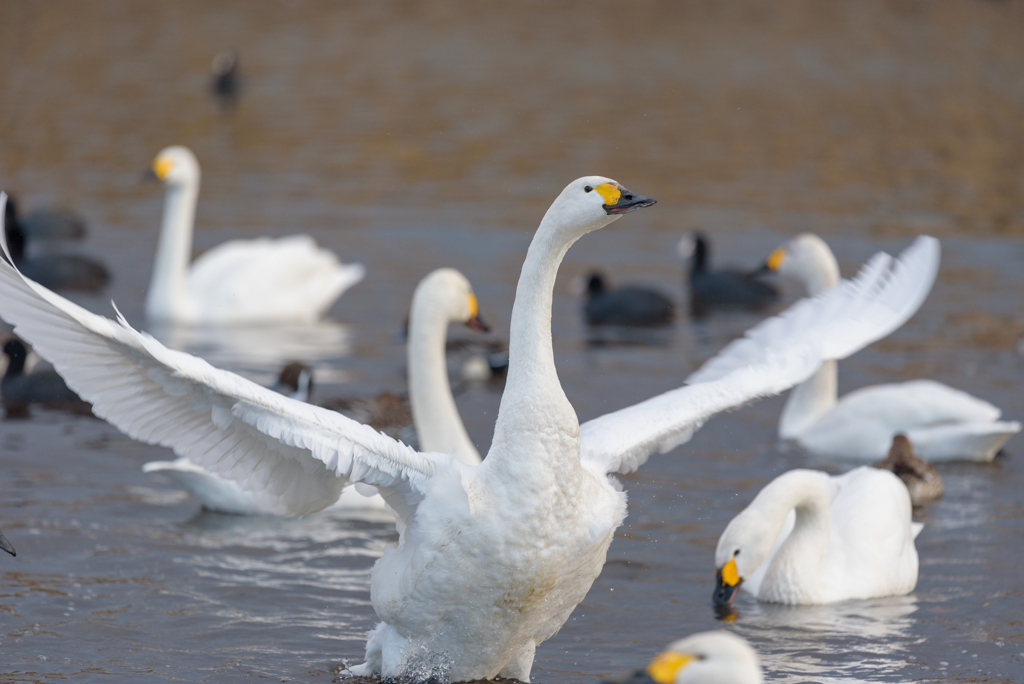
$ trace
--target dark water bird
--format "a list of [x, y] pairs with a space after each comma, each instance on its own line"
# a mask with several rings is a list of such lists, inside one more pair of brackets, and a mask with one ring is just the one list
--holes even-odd
[[698, 317], [706, 315], [715, 310], [737, 310], [756, 311], [763, 310], [777, 301], [779, 294], [776, 288], [760, 279], [757, 270], [746, 272], [734, 269], [712, 270], [709, 241], [704, 234], [698, 232], [680, 241], [677, 250], [681, 257], [689, 258], [689, 284], [691, 315]]
[[278, 380], [272, 388], [276, 391], [298, 401], [309, 402], [313, 389], [313, 369], [300, 361], [292, 361], [284, 366], [279, 374]]
[[636, 286], [625, 286], [613, 289], [609, 288], [603, 276], [595, 271], [589, 275], [587, 285], [587, 296], [584, 308], [585, 319], [589, 325], [610, 325], [636, 327], [657, 327], [671, 324], [675, 316], [675, 305], [668, 297], [653, 289]]
[[239, 60], [238, 53], [232, 49], [226, 49], [217, 53], [214, 58], [211, 67], [212, 88], [213, 92], [222, 102], [231, 103], [235, 100], [240, 89]]
[[5, 234], [10, 252], [15, 264], [26, 276], [51, 289], [60, 290], [96, 291], [104, 287], [110, 278], [108, 270], [97, 261], [78, 255], [58, 253], [51, 253], [34, 256], [27, 256], [28, 241], [39, 235], [55, 236], [62, 234], [73, 236], [76, 229], [73, 224], [61, 224], [56, 214], [47, 214], [51, 219], [37, 221], [32, 231], [27, 231], [18, 214], [15, 202], [9, 198], [5, 209], [4, 224]]
[[0, 382], [0, 394], [8, 417], [27, 417], [29, 406], [33, 404], [85, 414], [91, 414], [91, 406], [70, 389], [65, 382], [52, 368], [36, 369], [30, 373], [24, 372], [29, 350], [21, 340], [11, 338], [5, 343], [2, 351], [9, 361], [4, 375]]
[[892, 445], [886, 458], [874, 464], [874, 467], [891, 471], [907, 486], [913, 506], [917, 507], [936, 501], [942, 497], [944, 489], [941, 479], [933, 465], [917, 456], [909, 439], [903, 435], [896, 435], [893, 439]]
[[11, 543], [7, 540], [5, 536], [0, 531], [0, 549], [8, 553], [13, 556], [17, 555], [16, 551]]
[[756, 653], [744, 639], [727, 631], [712, 631], [699, 633], [673, 643], [646, 666], [631, 675], [605, 680], [603, 684], [760, 684], [763, 678], [760, 662]]

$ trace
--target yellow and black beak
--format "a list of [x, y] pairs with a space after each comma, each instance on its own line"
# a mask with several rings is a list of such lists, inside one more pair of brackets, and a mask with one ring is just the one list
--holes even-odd
[[150, 168], [143, 172], [143, 179], [148, 181], [155, 180], [163, 181], [169, 173], [174, 163], [173, 160], [166, 157], [157, 157], [153, 162]]
[[757, 272], [759, 274], [763, 274], [774, 273], [778, 271], [786, 255], [785, 249], [781, 247], [774, 250]]
[[692, 655], [671, 651], [665, 651], [655, 658], [646, 668], [646, 672], [656, 684], [673, 684], [679, 671], [686, 667], [695, 659]]
[[0, 535], [0, 549], [8, 553], [13, 556], [17, 556], [16, 551], [13, 546], [6, 538], [1, 532]]
[[743, 580], [739, 577], [734, 558], [730, 560], [724, 566], [716, 571], [716, 586], [713, 595], [713, 602], [715, 606], [726, 606], [730, 604], [735, 597], [739, 590]]
[[470, 328], [485, 333], [490, 331], [490, 327], [483, 321], [479, 315], [479, 311], [478, 302], [474, 294], [470, 293], [467, 301], [470, 317], [465, 323]]
[[615, 183], [602, 183], [594, 189], [601, 195], [604, 202], [603, 207], [607, 214], [612, 215], [624, 214], [639, 209], [650, 206], [656, 203], [655, 199], [636, 194]]

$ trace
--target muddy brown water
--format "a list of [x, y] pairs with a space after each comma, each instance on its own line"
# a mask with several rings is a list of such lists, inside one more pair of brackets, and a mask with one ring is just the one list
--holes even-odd
[[[897, 333], [841, 364], [840, 388], [928, 376], [992, 400], [1011, 418], [1024, 417], [1024, 361], [1013, 349], [1021, 331], [1024, 245], [1024, 2], [534, 3], [140, 3], [104, 1], [91, 3], [0, 3], [0, 183], [28, 208], [67, 204], [88, 218], [91, 233], [79, 249], [107, 260], [115, 275], [107, 292], [74, 298], [94, 311], [109, 312], [110, 298], [139, 326], [160, 211], [161, 191], [137, 180], [159, 148], [176, 142], [193, 147], [204, 169], [195, 243], [198, 252], [231, 237], [307, 232], [348, 260], [365, 262], [369, 276], [332, 309], [331, 321], [315, 327], [216, 335], [166, 332], [166, 340], [265, 381], [284, 357], [314, 359], [324, 396], [404, 390], [404, 350], [395, 338], [417, 279], [436, 266], [457, 266], [472, 280], [496, 335], [505, 337], [519, 265], [544, 208], [568, 181], [585, 173], [607, 174], [660, 203], [576, 244], [563, 266], [554, 301], [555, 354], [561, 380], [582, 421], [677, 386], [695, 366], [758, 318], [739, 314], [689, 322], [635, 344], [591, 345], [570, 281], [597, 265], [613, 280], [649, 283], [685, 301], [675, 242], [697, 226], [711, 233], [719, 262], [754, 266], [789, 235], [815, 229], [829, 240], [847, 276], [877, 249], [899, 250], [919, 231], [943, 238], [943, 265], [937, 286], [919, 314]], [[141, 464], [170, 454], [135, 442], [97, 420], [37, 410], [29, 420], [0, 422], [0, 526], [20, 555], [0, 558], [0, 681], [236, 681], [333, 681], [344, 661], [358, 661], [374, 617], [368, 594], [370, 566], [395, 533], [387, 523], [312, 516], [303, 520], [206, 514], [168, 479], [141, 474]], [[762, 606], [743, 596], [732, 629], [755, 644], [771, 681], [1024, 681], [1024, 449], [1017, 437], [993, 465], [942, 465], [947, 495], [919, 513], [921, 576], [911, 596], [810, 608]], [[631, 512], [610, 550], [606, 569], [561, 631], [537, 650], [535, 682], [579, 682], [634, 669], [675, 638], [718, 626], [710, 605], [713, 545], [725, 524], [774, 475], [800, 465], [840, 472], [853, 464], [817, 461], [775, 442], [779, 398], [714, 418], [691, 442], [625, 478]], [[225, 45], [240, 50], [243, 81], [238, 106], [225, 111], [208, 96], [208, 62]], [[500, 396], [500, 383], [467, 386], [457, 400], [471, 435], [485, 452]]]

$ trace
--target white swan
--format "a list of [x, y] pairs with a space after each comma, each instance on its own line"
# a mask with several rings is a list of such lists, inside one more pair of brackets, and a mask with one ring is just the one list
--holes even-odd
[[[1018, 421], [998, 421], [1001, 411], [992, 404], [930, 379], [863, 387], [837, 400], [837, 364], [830, 360], [824, 363], [816, 375], [792, 391], [780, 418], [779, 433], [781, 438], [796, 441], [808, 451], [831, 456], [877, 460], [885, 457], [895, 435], [903, 433], [912, 442], [919, 456], [929, 461], [967, 460], [991, 461], [1006, 441], [1022, 429]], [[799, 279], [812, 296], [836, 285], [840, 277], [838, 265], [831, 251], [822, 239], [813, 234], [802, 234], [770, 255], [767, 262], [768, 269]]]
[[[448, 326], [452, 323], [463, 323], [479, 329], [483, 327], [478, 316], [478, 303], [469, 281], [457, 269], [443, 268], [433, 271], [420, 281], [414, 293], [410, 312], [407, 351], [410, 403], [421, 449], [430, 452], [453, 454], [467, 465], [478, 465], [482, 459], [467, 433], [454, 400], [448, 377], [445, 353]], [[154, 461], [143, 465], [143, 472], [164, 472], [173, 477], [209, 510], [242, 515], [266, 514], [271, 512], [257, 501], [256, 496], [233, 480], [217, 476], [183, 456], [173, 461]], [[351, 486], [345, 488], [338, 501], [328, 508], [334, 512], [379, 510], [384, 508], [384, 499], [378, 495], [364, 496]], [[300, 395], [290, 395], [301, 402], [308, 399], [308, 384], [302, 388], [300, 372]]]
[[646, 668], [624, 682], [629, 684], [761, 684], [763, 680], [762, 669], [756, 651], [742, 638], [727, 631], [709, 631], [695, 634], [675, 642], [650, 662]]
[[312, 238], [302, 235], [274, 239], [232, 240], [212, 248], [191, 263], [193, 225], [200, 181], [200, 167], [192, 152], [183, 146], [171, 146], [161, 151], [153, 162], [152, 171], [166, 186], [162, 225], [145, 310], [149, 321], [178, 324], [233, 325], [291, 322], [312, 322], [318, 319], [343, 292], [363, 279], [365, 271], [361, 264], [340, 264], [333, 252], [317, 247]]
[[715, 554], [716, 586], [713, 598], [717, 605], [728, 605], [741, 587], [761, 601], [794, 605], [810, 605], [906, 594], [914, 589], [918, 575], [918, 555], [913, 541], [922, 527], [911, 521], [911, 502], [906, 486], [890, 471], [863, 466], [834, 478], [823, 472], [799, 469], [785, 473], [766, 485], [750, 504], [729, 523], [719, 540]]
[[180, 455], [255, 492], [258, 502], [282, 514], [303, 515], [331, 505], [349, 481], [376, 486], [398, 516], [399, 542], [378, 560], [372, 573], [371, 600], [382, 622], [370, 633], [361, 673], [397, 677], [411, 671], [424, 679], [434, 673], [454, 681], [506, 677], [528, 682], [536, 647], [560, 628], [602, 570], [608, 546], [626, 513], [626, 498], [614, 474], [635, 470], [654, 452], [665, 452], [685, 442], [710, 416], [807, 379], [824, 359], [842, 358], [900, 326], [917, 308], [932, 283], [919, 273], [937, 247], [933, 239], [921, 238], [898, 260], [880, 253], [865, 266], [858, 278], [761, 323], [742, 341], [728, 345], [715, 367], [734, 367], [715, 381], [686, 386], [580, 425], [558, 381], [552, 352], [551, 321], [552, 292], [559, 264], [572, 242], [631, 211], [655, 203], [603, 177], [586, 177], [570, 183], [548, 209], [530, 245], [518, 284], [510, 328], [510, 365], [490, 451], [480, 466], [468, 466], [451, 455], [420, 453], [342, 415], [284, 397], [187, 354], [170, 350], [126, 323], [99, 317], [26, 279], [7, 263], [0, 263], [0, 311], [102, 416], [134, 438], [171, 447]]

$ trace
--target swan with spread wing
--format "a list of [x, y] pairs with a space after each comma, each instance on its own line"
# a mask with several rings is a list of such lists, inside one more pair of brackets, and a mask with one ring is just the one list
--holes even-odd
[[608, 178], [593, 176], [570, 182], [546, 212], [528, 250], [517, 287], [510, 328], [509, 368], [490, 451], [480, 466], [469, 466], [449, 454], [421, 453], [339, 414], [286, 398], [189, 355], [168, 349], [126, 323], [97, 316], [24, 278], [8, 264], [0, 264], [0, 312], [94, 407], [94, 412], [137, 439], [171, 447], [179, 454], [253, 492], [263, 504], [283, 514], [302, 515], [330, 506], [349, 481], [377, 487], [398, 517], [399, 541], [378, 560], [372, 572], [371, 601], [381, 621], [368, 637], [365, 662], [354, 671], [394, 678], [410, 672], [423, 679], [440, 670], [453, 681], [503, 677], [529, 681], [536, 646], [557, 632], [601, 572], [614, 533], [626, 516], [626, 495], [613, 475], [636, 469], [652, 454], [677, 447], [714, 414], [781, 391], [809, 377], [824, 359], [842, 358], [897, 328], [917, 309], [932, 284], [938, 247], [933, 239], [921, 238], [897, 260], [880, 253], [855, 278], [813, 299], [804, 300], [749, 332], [740, 364], [713, 381], [685, 386], [581, 425], [559, 384], [552, 353], [551, 304], [557, 270], [568, 248], [579, 238], [655, 201], [629, 191]]

